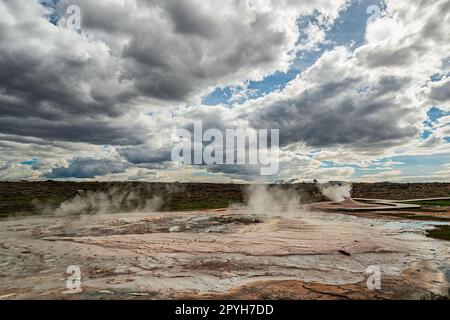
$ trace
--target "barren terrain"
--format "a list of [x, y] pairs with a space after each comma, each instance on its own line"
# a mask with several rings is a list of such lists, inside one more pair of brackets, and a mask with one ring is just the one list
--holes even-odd
[[[323, 210], [305, 204], [280, 208], [275, 212], [236, 205], [232, 208], [171, 211], [137, 212], [110, 214], [68, 215], [44, 214], [11, 216], [0, 221], [0, 299], [200, 299], [417, 299], [447, 296], [450, 285], [450, 242], [427, 237], [427, 233], [438, 225], [448, 225], [448, 208], [440, 209], [440, 219], [414, 219], [395, 212], [340, 212], [334, 207]], [[69, 266], [78, 266], [81, 272], [81, 290], [70, 290], [65, 286], [69, 275], [65, 272]], [[189, 195], [207, 203], [218, 190], [202, 185], [196, 188], [208, 196], [202, 198], [194, 189]], [[374, 267], [380, 271], [380, 289], [375, 291], [367, 285]], [[230, 189], [223, 188], [223, 194], [237, 192], [234, 185], [227, 185]], [[316, 192], [311, 189], [302, 192], [311, 200]], [[180, 193], [178, 199], [187, 199], [187, 194]], [[443, 190], [434, 193], [445, 194], [446, 184]], [[290, 185], [277, 188], [296, 188]], [[245, 193], [240, 194], [241, 199], [245, 199]], [[357, 202], [347, 201], [353, 206]], [[191, 187], [183, 186], [185, 191]]]

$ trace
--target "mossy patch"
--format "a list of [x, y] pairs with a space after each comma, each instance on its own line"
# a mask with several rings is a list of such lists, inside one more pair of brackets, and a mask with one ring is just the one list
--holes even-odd
[[437, 206], [446, 207], [450, 207], [450, 199], [446, 200], [445, 199], [443, 200], [426, 200], [420, 201], [404, 202], [410, 204], [414, 204], [424, 206]]
[[428, 230], [426, 234], [427, 236], [428, 237], [437, 239], [450, 241], [450, 226], [446, 225], [442, 225], [444, 226], [435, 226], [435, 228], [431, 230]]

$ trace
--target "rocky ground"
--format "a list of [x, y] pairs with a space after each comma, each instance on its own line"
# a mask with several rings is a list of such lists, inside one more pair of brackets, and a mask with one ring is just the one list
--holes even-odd
[[[263, 213], [244, 208], [217, 210], [153, 213], [110, 214], [82, 216], [43, 216], [11, 218], [0, 222], [0, 299], [7, 299], [176, 299], [180, 298], [197, 299], [366, 299], [421, 298], [448, 294], [450, 275], [450, 242], [425, 237], [426, 231], [438, 223], [434, 221], [419, 221], [366, 215], [358, 216], [333, 212], [312, 212], [302, 206], [273, 213]], [[65, 273], [69, 266], [79, 266], [81, 273], [81, 290], [68, 290], [66, 284], [69, 275]], [[366, 270], [376, 267], [381, 271], [381, 290], [369, 290], [367, 283], [371, 273]]]

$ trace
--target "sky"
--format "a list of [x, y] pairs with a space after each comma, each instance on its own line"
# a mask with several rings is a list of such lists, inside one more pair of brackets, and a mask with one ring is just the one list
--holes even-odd
[[[345, 181], [450, 182], [450, 4], [449, 0], [307, 0], [27, 0], [0, 0], [0, 180], [57, 180], [223, 182], [341, 180]], [[194, 121], [202, 121], [204, 129], [278, 129], [280, 137], [280, 171], [275, 175], [262, 177], [253, 165], [188, 165], [172, 161], [171, 152], [179, 140], [174, 131], [181, 128], [190, 130]], [[73, 29], [69, 24], [73, 12], [66, 10], [73, 5], [80, 9], [80, 27]]]

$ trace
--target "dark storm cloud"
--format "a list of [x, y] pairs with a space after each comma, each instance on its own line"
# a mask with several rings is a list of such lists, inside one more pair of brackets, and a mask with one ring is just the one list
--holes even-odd
[[412, 80], [410, 77], [406, 76], [381, 75], [378, 80], [378, 84], [376, 87], [376, 94], [381, 97], [387, 94], [398, 92], [402, 92], [400, 91], [405, 88]]
[[106, 118], [95, 120], [95, 119], [75, 117], [73, 118], [67, 117], [66, 121], [53, 121], [30, 117], [24, 118], [17, 118], [0, 116], [0, 132], [11, 135], [38, 137], [43, 139], [73, 142], [83, 142], [102, 145], [102, 144], [115, 145], [135, 145], [144, 143], [146, 140], [145, 136], [146, 132], [145, 127], [141, 126], [134, 127], [127, 125], [126, 120], [122, 122], [115, 122], [110, 119]]
[[371, 68], [386, 67], [405, 67], [411, 64], [417, 57], [418, 52], [410, 47], [406, 47], [402, 48], [390, 48], [387, 50], [379, 50], [376, 48], [372, 50], [366, 50], [360, 55], [365, 56], [361, 62]]
[[171, 161], [171, 148], [163, 149], [152, 149], [148, 147], [144, 146], [138, 147], [127, 147], [118, 149], [119, 154], [130, 162], [134, 164], [147, 164], [158, 163], [167, 161]]
[[20, 135], [45, 139], [103, 144], [142, 144], [146, 134], [140, 125], [122, 118], [139, 105], [152, 104], [147, 99], [157, 100], [164, 105], [168, 101], [188, 101], [209, 87], [261, 77], [269, 72], [285, 68], [291, 56], [287, 52], [293, 47], [298, 30], [279, 18], [285, 14], [284, 8], [276, 9], [269, 15], [263, 11], [238, 2], [207, 2], [190, 0], [174, 1], [137, 1], [135, 8], [120, 1], [98, 2], [83, 0], [60, 0], [57, 9], [62, 17], [68, 5], [79, 5], [82, 16], [82, 35], [53, 24], [43, 18], [50, 12], [36, 1], [18, 0], [5, 3], [2, 8], [0, 60], [0, 133]]
[[[269, 14], [257, 6], [253, 7], [238, 1], [152, 0], [136, 2], [136, 7], [114, 1], [106, 3], [86, 0], [61, 0], [58, 6], [61, 15], [66, 7], [75, 4], [81, 8], [83, 15], [83, 31], [93, 32], [108, 45], [114, 56], [120, 58], [120, 64], [124, 69], [120, 76], [132, 82], [141, 95], [168, 101], [183, 101], [191, 98], [209, 87], [232, 82], [239, 82], [253, 78], [259, 78], [268, 73], [286, 68], [289, 60], [294, 57], [287, 53], [293, 49], [298, 31], [295, 25], [295, 14], [285, 10], [284, 6], [274, 6], [274, 10]], [[291, 19], [291, 25], [283, 17]], [[306, 7], [310, 7], [299, 3], [299, 7]]]
[[107, 159], [98, 160], [96, 159], [89, 159], [79, 158], [71, 161], [71, 163], [66, 167], [61, 167], [53, 168], [45, 177], [50, 179], [67, 178], [94, 178], [97, 176], [102, 176], [107, 174], [122, 173], [130, 166], [125, 163]]
[[411, 111], [396, 102], [389, 93], [403, 88], [409, 82], [404, 79], [397, 79], [393, 77], [382, 77], [369, 96], [362, 96], [357, 93], [358, 83], [364, 83], [363, 79], [349, 77], [338, 82], [332, 81], [327, 81], [303, 92], [297, 96], [274, 102], [250, 115], [250, 124], [256, 128], [280, 129], [280, 145], [286, 145], [296, 142], [304, 142], [310, 146], [317, 147], [324, 147], [338, 145], [367, 145], [383, 143], [387, 145], [418, 134], [417, 128], [412, 125], [403, 126], [399, 121]]
[[[51, 170], [47, 176], [57, 178], [87, 178], [114, 173], [123, 173], [130, 165], [133, 169], [170, 167], [171, 129], [184, 128], [193, 131], [193, 121], [203, 121], [203, 131], [212, 128], [222, 131], [234, 128], [279, 129], [282, 146], [301, 141], [312, 147], [344, 146], [351, 150], [379, 156], [385, 146], [398, 146], [419, 136], [423, 101], [446, 108], [450, 90], [447, 79], [437, 83], [426, 82], [429, 76], [448, 72], [439, 62], [448, 59], [448, 33], [444, 27], [449, 15], [450, 4], [446, 0], [401, 2], [387, 1], [387, 7], [398, 29], [377, 28], [361, 47], [353, 51], [353, 47], [340, 56], [341, 47], [332, 48], [296, 79], [286, 84], [286, 88], [242, 105], [207, 107], [198, 105], [202, 97], [212, 90], [238, 84], [250, 90], [246, 85], [280, 71], [285, 72], [296, 55], [299, 32], [296, 21], [299, 15], [316, 13], [331, 23], [343, 2], [329, 0], [297, 1], [254, 0], [250, 1], [158, 0], [60, 0], [57, 9], [62, 17], [68, 5], [79, 5], [82, 15], [82, 33], [74, 32], [46, 20], [48, 13], [36, 0], [0, 1], [0, 157], [0, 163], [11, 160], [15, 164], [38, 157], [43, 169], [32, 176]], [[238, 177], [259, 174], [259, 169], [245, 166], [204, 166], [196, 169]], [[321, 47], [321, 33], [309, 35]], [[96, 160], [120, 155], [122, 160]], [[74, 158], [66, 168], [57, 166]], [[367, 29], [387, 22], [382, 19]], [[289, 159], [290, 169], [297, 166]], [[96, 159], [81, 158], [93, 154]]]
[[[73, 60], [62, 53], [51, 56], [41, 56], [35, 53], [25, 51], [21, 48], [13, 48], [9, 50], [3, 48], [0, 52], [0, 86], [2, 95], [18, 97], [14, 104], [9, 104], [4, 101], [0, 107], [1, 115], [28, 116], [34, 116], [46, 119], [59, 120], [71, 115], [88, 115], [103, 114], [114, 117], [125, 112], [116, 105], [130, 97], [127, 93], [106, 95], [101, 92], [101, 84], [85, 80], [92, 79], [90, 74], [94, 69], [94, 62]], [[90, 85], [89, 91], [84, 96], [82, 84]]]
[[196, 4], [192, 1], [180, 1], [166, 0], [163, 5], [167, 8], [167, 11], [171, 18], [175, 26], [175, 31], [182, 34], [186, 34], [199, 35], [205, 37], [211, 37], [219, 33], [220, 27], [214, 20], [214, 16], [208, 13], [197, 10], [193, 10]]
[[222, 107], [215, 107], [211, 108], [193, 108], [186, 111], [185, 116], [188, 120], [188, 122], [182, 126], [193, 134], [194, 128], [194, 121], [201, 121], [203, 133], [204, 132], [209, 129], [217, 129], [224, 133], [226, 129], [231, 129], [234, 127], [233, 121], [235, 116], [229, 109]]
[[208, 172], [213, 173], [224, 174], [234, 178], [245, 180], [251, 180], [255, 177], [259, 176], [261, 172], [261, 168], [256, 165], [240, 165], [234, 164], [236, 165], [209, 165], [206, 167]]
[[437, 102], [446, 102], [450, 101], [450, 79], [442, 83], [439, 83], [431, 89], [430, 98], [436, 101]]
[[[266, 68], [280, 58], [279, 48], [283, 46], [287, 41], [285, 34], [265, 29], [264, 22], [255, 21], [255, 25], [251, 25], [249, 32], [240, 35], [246, 38], [236, 41], [236, 39], [227, 39], [229, 35], [218, 35], [214, 42], [207, 40], [199, 41], [194, 39], [190, 41], [180, 34], [174, 37], [163, 38], [159, 35], [146, 32], [139, 32], [134, 35], [123, 51], [123, 56], [126, 60], [126, 76], [135, 81], [136, 86], [141, 94], [165, 100], [185, 100], [200, 89], [228, 79], [232, 81], [239, 79], [233, 74], [256, 71], [251, 66], [259, 65]], [[230, 30], [230, 35], [239, 31]], [[263, 46], [265, 50], [257, 50]], [[267, 20], [265, 17], [260, 20]]]
[[[105, 46], [100, 43], [87, 41], [81, 35], [63, 28], [59, 28], [44, 19], [45, 9], [36, 2], [24, 1], [11, 1], [4, 5], [2, 14], [4, 18], [0, 24], [0, 32], [3, 36], [0, 50], [0, 133], [42, 138], [50, 140], [85, 142], [100, 144], [138, 144], [141, 135], [136, 128], [131, 127], [124, 121], [120, 122], [120, 117], [129, 111], [127, 108], [135, 96], [132, 89], [126, 82], [115, 79], [114, 73], [118, 73], [121, 69], [113, 63], [114, 59], [109, 55]], [[12, 24], [11, 16], [16, 22]]]
[[[168, 16], [166, 20], [156, 22], [159, 29], [149, 23], [143, 22], [146, 27], [133, 33], [122, 54], [126, 61], [126, 77], [133, 80], [141, 94], [171, 101], [188, 99], [200, 90], [224, 81], [238, 82], [245, 72], [247, 77], [258, 77], [255, 66], [264, 70], [282, 67], [279, 63], [283, 58], [283, 53], [279, 50], [289, 43], [288, 32], [275, 30], [271, 27], [276, 23], [271, 15], [257, 14], [251, 22], [246, 21], [244, 7], [233, 17], [222, 17], [219, 11], [212, 15], [211, 10], [220, 5], [217, 3], [207, 4], [185, 0], [186, 1], [152, 2], [162, 10], [162, 18]], [[239, 4], [232, 4], [230, 10], [239, 10]], [[191, 10], [195, 5], [197, 10]], [[227, 6], [231, 3], [222, 3]]]

